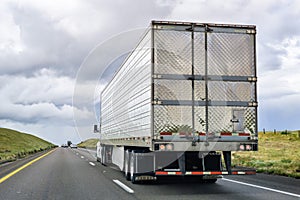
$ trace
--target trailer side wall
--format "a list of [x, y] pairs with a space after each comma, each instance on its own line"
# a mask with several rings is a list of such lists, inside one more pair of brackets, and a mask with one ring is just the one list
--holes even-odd
[[106, 143], [111, 139], [122, 139], [134, 137], [150, 137], [151, 131], [150, 123], [151, 95], [151, 51], [150, 47], [151, 41], [151, 30], [149, 29], [144, 36], [136, 48], [130, 54], [112, 80], [103, 91], [101, 95], [101, 131], [102, 143]]

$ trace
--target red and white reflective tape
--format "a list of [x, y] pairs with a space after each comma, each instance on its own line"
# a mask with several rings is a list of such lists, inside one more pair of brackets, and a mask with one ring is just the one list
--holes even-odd
[[[173, 172], [161, 171], [157, 171], [156, 170], [155, 175], [229, 175], [229, 172], [225, 171], [188, 171], [184, 174], [181, 172]], [[233, 171], [232, 174], [235, 175], [249, 175], [256, 174], [256, 171]]]
[[160, 171], [156, 171], [155, 174], [158, 175], [182, 175], [182, 172], [172, 172]]
[[256, 171], [233, 171], [232, 174], [235, 175], [252, 175], [256, 174]]
[[192, 172], [186, 172], [186, 175], [226, 175], [229, 173], [227, 172], [216, 171], [210, 172], [205, 172], [199, 171], [201, 172], [194, 171]]
[[[219, 133], [214, 134], [217, 136], [217, 135], [222, 136], [243, 136], [248, 137], [252, 135], [249, 133], [240, 133], [224, 132], [220, 132], [222, 133], [217, 134]], [[177, 136], [175, 135], [184, 136], [192, 136], [192, 133], [178, 133], [166, 132], [162, 132], [161, 131], [160, 136]], [[205, 136], [207, 135], [203, 132], [198, 132], [200, 133], [196, 133], [196, 135], [198, 134], [200, 136]], [[214, 135], [211, 133], [207, 134], [210, 135]]]

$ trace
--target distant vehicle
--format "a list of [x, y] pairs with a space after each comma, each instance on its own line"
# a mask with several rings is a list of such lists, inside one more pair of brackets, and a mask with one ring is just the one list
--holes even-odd
[[70, 147], [73, 148], [77, 148], [77, 145], [73, 144], [71, 144]]
[[67, 141], [67, 146], [71, 146], [72, 142], [71, 141]]
[[[213, 183], [224, 175], [230, 175], [255, 174], [257, 170], [249, 168], [235, 168], [231, 166], [231, 151], [258, 151], [257, 106], [256, 44], [256, 26], [252, 25], [211, 24], [203, 23], [153, 21], [145, 33], [135, 50], [132, 51], [112, 79], [103, 90], [101, 94], [100, 140], [97, 144], [97, 160], [103, 164], [116, 166], [124, 172], [126, 179], [133, 182], [145, 180], [154, 180], [158, 177], [165, 176], [199, 176], [205, 182]], [[97, 133], [98, 128], [94, 127]]]
[[62, 144], [61, 147], [66, 148], [69, 146], [65, 144]]

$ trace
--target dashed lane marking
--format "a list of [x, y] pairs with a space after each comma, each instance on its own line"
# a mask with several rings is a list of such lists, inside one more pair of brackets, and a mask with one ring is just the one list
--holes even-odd
[[89, 162], [90, 165], [94, 166], [96, 165], [92, 162]]
[[134, 192], [134, 191], [123, 183], [118, 180], [113, 180], [114, 184], [115, 183], [127, 192], [133, 194]]

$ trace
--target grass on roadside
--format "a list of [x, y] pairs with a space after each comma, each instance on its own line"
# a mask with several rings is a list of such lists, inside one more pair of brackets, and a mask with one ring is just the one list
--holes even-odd
[[261, 132], [259, 134], [259, 141], [258, 152], [233, 152], [233, 165], [252, 167], [256, 168], [258, 172], [281, 175], [298, 178], [300, 178], [300, 131], [294, 131], [288, 132], [284, 131], [275, 133], [271, 132], [266, 132], [265, 134]]
[[0, 128], [0, 163], [8, 161], [12, 161], [26, 156], [27, 155], [55, 147], [56, 146], [42, 139], [35, 136], [29, 134], [23, 133], [13, 130], [4, 128]]
[[99, 140], [100, 139], [96, 139], [92, 138], [93, 139], [89, 139], [82, 142], [77, 145], [78, 147], [85, 148], [96, 148], [96, 145]]

